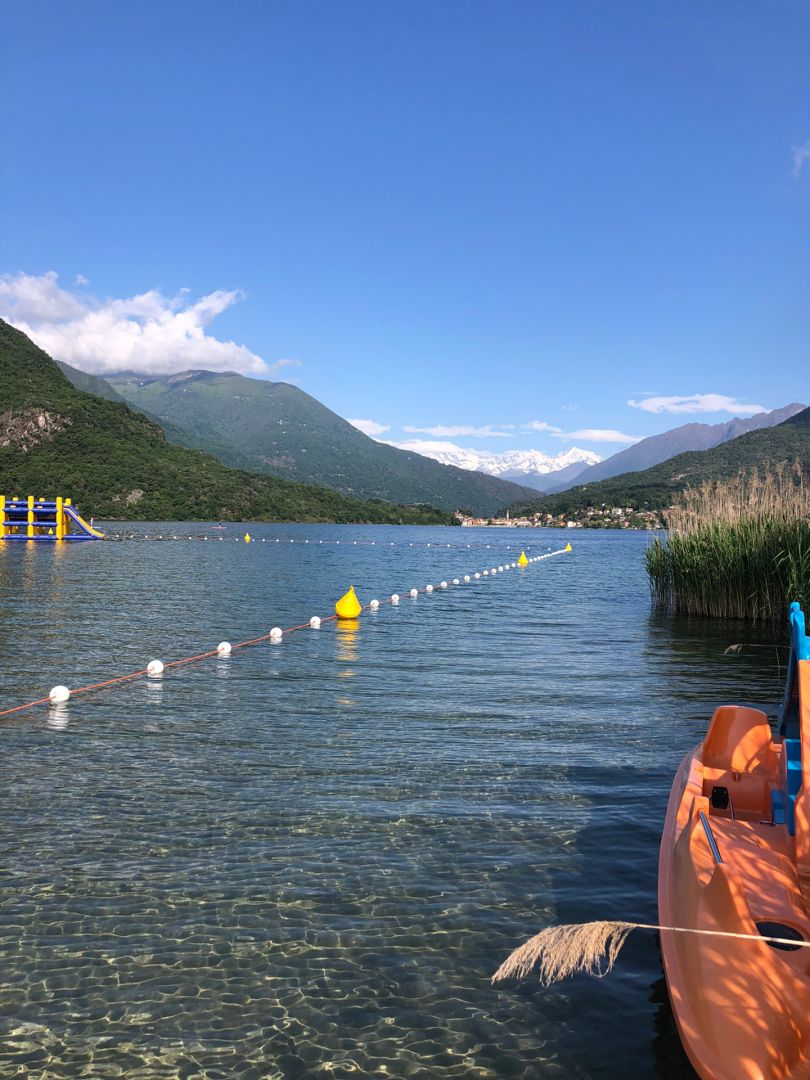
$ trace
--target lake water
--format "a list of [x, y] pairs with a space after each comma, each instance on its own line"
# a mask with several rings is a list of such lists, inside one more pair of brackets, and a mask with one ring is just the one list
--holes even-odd
[[350, 583], [363, 601], [456, 577], [573, 543], [574, 552], [362, 615], [357, 628], [323, 628], [76, 699], [63, 711], [41, 707], [0, 721], [3, 844], [0, 862], [0, 1075], [56, 1078], [449, 1077], [690, 1077], [666, 1003], [656, 937], [637, 931], [606, 980], [581, 977], [546, 991], [533, 982], [493, 989], [488, 977], [512, 948], [544, 925], [602, 918], [655, 921], [658, 839], [672, 776], [682, 756], [701, 738], [714, 706], [725, 701], [753, 702], [772, 711], [781, 689], [775, 654], [767, 648], [722, 655], [731, 642], [770, 640], [735, 626], [652, 616], [643, 565], [644, 533], [250, 525], [256, 544], [236, 543], [245, 527], [111, 525], [120, 543], [0, 546], [2, 605], [1, 708], [38, 698], [57, 682], [73, 687], [216, 646], [327, 614]]

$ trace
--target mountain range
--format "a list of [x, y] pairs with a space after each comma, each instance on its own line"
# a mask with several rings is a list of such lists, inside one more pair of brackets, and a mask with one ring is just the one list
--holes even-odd
[[803, 404], [792, 403], [784, 407], [768, 412], [761, 412], [746, 418], [734, 418], [728, 422], [711, 425], [700, 423], [689, 423], [660, 434], [646, 438], [606, 459], [581, 470], [575, 477], [563, 477], [558, 474], [551, 477], [553, 482], [544, 489], [548, 494], [561, 491], [574, 485], [578, 486], [631, 472], [647, 469], [687, 451], [708, 450], [753, 431], [779, 425], [807, 407]]
[[[450, 524], [450, 515], [427, 507], [399, 507], [387, 502], [347, 499], [334, 491], [230, 468], [207, 455], [169, 443], [160, 425], [125, 404], [76, 389], [50, 357], [21, 332], [0, 319], [0, 490], [10, 495], [69, 496], [87, 515], [142, 520], [248, 520]], [[95, 386], [91, 375], [83, 380], [84, 385]]]
[[409, 449], [443, 463], [481, 472], [532, 487], [546, 495], [628, 472], [646, 469], [686, 451], [709, 449], [754, 430], [777, 425], [804, 409], [806, 405], [794, 403], [782, 408], [716, 424], [690, 423], [644, 439], [604, 460], [596, 453], [576, 447], [554, 456], [536, 450], [493, 452], [459, 447], [452, 443], [422, 441], [391, 444], [403, 449]]
[[681, 491], [709, 480], [726, 480], [740, 473], [766, 469], [798, 470], [806, 483], [810, 481], [810, 408], [804, 408], [776, 426], [760, 428], [724, 442], [708, 450], [681, 453], [646, 470], [631, 472], [574, 487], [568, 490], [514, 505], [509, 511], [515, 516], [538, 513], [573, 515], [589, 506], [629, 506], [639, 509], [657, 510], [670, 506]]
[[[586, 468], [601, 461], [599, 454], [575, 447], [556, 455], [550, 455], [534, 449], [499, 452], [489, 452], [459, 447], [451, 443], [420, 443], [411, 449], [443, 464], [469, 470], [474, 470], [532, 487], [544, 492], [550, 489], [552, 480], [557, 487], [569, 480], [573, 482]], [[399, 444], [401, 449], [409, 449], [408, 444]]]
[[[448, 511], [459, 509], [488, 517], [516, 500], [532, 497], [535, 489], [482, 473], [449, 465], [373, 440], [300, 389], [290, 384], [253, 379], [236, 374], [194, 370], [158, 378], [132, 374], [106, 378], [109, 387], [132, 407], [158, 420], [171, 440], [189, 448], [203, 450], [230, 466], [297, 481], [325, 485], [347, 496], [408, 504], [423, 503]], [[78, 378], [66, 364], [62, 369], [72, 379]]]
[[[457, 447], [450, 443], [434, 443], [429, 456], [372, 439], [295, 386], [247, 378], [236, 374], [194, 370], [163, 377], [123, 374], [103, 379], [60, 363], [61, 370], [77, 388], [119, 404], [125, 402], [161, 426], [169, 442], [207, 453], [233, 468], [327, 486], [350, 497], [435, 505], [444, 509], [464, 509], [481, 516], [492, 516], [508, 505], [515, 512], [540, 509], [537, 492], [560, 497], [541, 502], [545, 512], [569, 512], [592, 501], [665, 507], [680, 488], [708, 476], [724, 475], [725, 463], [748, 462], [746, 449], [704, 459], [699, 454], [738, 444], [754, 433], [777, 429], [806, 410], [800, 403], [715, 425], [691, 423], [645, 439], [601, 462], [596, 454], [575, 447], [555, 456], [533, 450], [489, 453]], [[784, 437], [754, 444], [788, 453]]]

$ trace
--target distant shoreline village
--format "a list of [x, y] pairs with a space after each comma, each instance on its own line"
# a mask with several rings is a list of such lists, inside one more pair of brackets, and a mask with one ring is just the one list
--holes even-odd
[[631, 529], [642, 530], [663, 528], [662, 512], [654, 510], [637, 510], [632, 507], [588, 507], [574, 512], [569, 516], [564, 514], [554, 515], [550, 513], [535, 513], [529, 516], [511, 517], [507, 511], [506, 517], [479, 518], [457, 514], [460, 526], [477, 527], [484, 526], [518, 528], [568, 528]]

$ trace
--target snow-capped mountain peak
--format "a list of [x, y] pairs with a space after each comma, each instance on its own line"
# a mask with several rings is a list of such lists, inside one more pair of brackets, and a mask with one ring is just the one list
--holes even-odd
[[413, 451], [445, 464], [476, 471], [527, 485], [543, 491], [543, 479], [564, 469], [568, 480], [582, 469], [599, 462], [601, 456], [575, 446], [554, 456], [535, 449], [495, 452], [461, 447], [451, 442], [420, 440], [393, 443], [400, 449]]

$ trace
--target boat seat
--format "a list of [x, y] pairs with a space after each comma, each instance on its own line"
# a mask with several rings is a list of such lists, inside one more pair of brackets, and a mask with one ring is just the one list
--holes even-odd
[[776, 778], [778, 766], [778, 757], [773, 745], [772, 733], [766, 714], [760, 710], [739, 706], [721, 706], [714, 712], [703, 746], [703, 762], [705, 767], [732, 773], [753, 774]]

